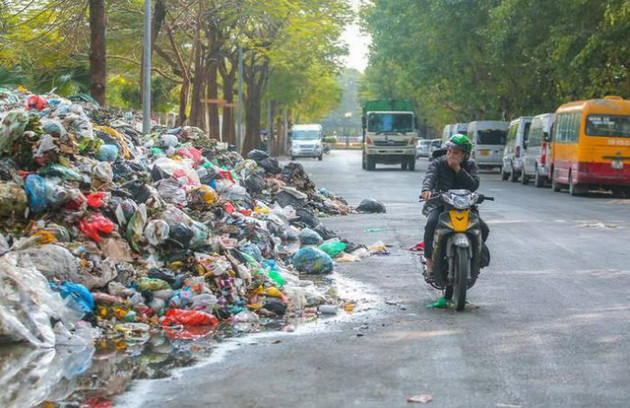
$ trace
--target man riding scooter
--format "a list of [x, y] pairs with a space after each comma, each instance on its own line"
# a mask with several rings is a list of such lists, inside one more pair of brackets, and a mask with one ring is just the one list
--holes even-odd
[[[423, 183], [421, 197], [425, 202], [423, 214], [427, 216], [424, 237], [424, 256], [426, 260], [426, 280], [433, 280], [433, 245], [435, 230], [444, 207], [443, 202], [439, 200], [431, 200], [435, 192], [443, 192], [455, 189], [463, 189], [473, 192], [478, 189], [480, 182], [477, 164], [469, 157], [472, 150], [472, 144], [466, 135], [454, 134], [446, 143], [446, 154], [432, 161], [426, 173]], [[489, 235], [488, 226], [480, 218], [480, 226], [484, 243]]]

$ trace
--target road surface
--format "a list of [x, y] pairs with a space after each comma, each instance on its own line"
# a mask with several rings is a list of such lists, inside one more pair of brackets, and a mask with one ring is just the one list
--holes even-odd
[[430, 393], [435, 407], [627, 407], [630, 400], [630, 226], [630, 202], [604, 194], [575, 198], [563, 193], [502, 181], [497, 174], [483, 173], [480, 192], [497, 197], [495, 202], [484, 202], [481, 212], [490, 227], [491, 266], [483, 270], [475, 287], [469, 293], [467, 311], [429, 310], [426, 306], [441, 295], [421, 281], [418, 257], [406, 249], [421, 240], [424, 222], [417, 199], [427, 160], [421, 159], [415, 172], [401, 172], [398, 166], [378, 166], [374, 173], [361, 170], [360, 151], [334, 151], [321, 162], [308, 159], [301, 160], [318, 185], [342, 195], [354, 206], [367, 196], [384, 201], [388, 214], [353, 216], [325, 219], [325, 223], [352, 241], [370, 244], [381, 239], [391, 246], [392, 255], [339, 266], [337, 274], [362, 284], [366, 295], [375, 297], [368, 310], [337, 322], [312, 324], [313, 330], [298, 331], [295, 335], [275, 334], [239, 342], [221, 359], [177, 373], [173, 378], [139, 382], [117, 401], [119, 406], [164, 407], [408, 407], [407, 397]]

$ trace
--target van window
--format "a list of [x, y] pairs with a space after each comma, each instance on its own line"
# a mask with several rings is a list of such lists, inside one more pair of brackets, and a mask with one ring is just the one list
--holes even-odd
[[529, 133], [528, 146], [533, 147], [542, 146], [543, 135], [542, 122], [536, 120], [532, 123], [531, 128]]
[[518, 127], [518, 123], [514, 123], [514, 124], [510, 126], [508, 133], [507, 140], [508, 143], [512, 143], [516, 140], [516, 136]]
[[531, 125], [531, 122], [529, 122], [525, 124], [524, 132], [523, 137], [523, 141], [525, 141], [525, 143], [528, 139]]
[[508, 131], [495, 129], [478, 130], [477, 133], [477, 139], [476, 144], [483, 145], [505, 145], [507, 132]]
[[590, 136], [609, 136], [630, 138], [630, 116], [602, 115], [588, 115], [586, 121], [586, 134]]

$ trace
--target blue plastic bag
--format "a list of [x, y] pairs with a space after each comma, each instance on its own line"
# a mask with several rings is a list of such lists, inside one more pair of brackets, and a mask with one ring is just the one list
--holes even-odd
[[100, 147], [97, 153], [96, 158], [100, 161], [115, 162], [118, 157], [119, 151], [118, 146], [111, 144], [105, 144]]
[[334, 268], [333, 262], [330, 256], [318, 248], [312, 247], [303, 247], [293, 257], [293, 264], [298, 271], [310, 274], [323, 274], [331, 272]]
[[64, 299], [71, 296], [72, 302], [68, 305], [71, 307], [85, 313], [91, 313], [94, 311], [95, 303], [93, 296], [89, 290], [83, 285], [71, 282], [65, 282], [59, 285], [53, 283], [49, 283], [49, 286], [54, 290], [59, 292]]
[[36, 213], [40, 213], [46, 210], [48, 204], [47, 201], [47, 190], [46, 181], [43, 177], [36, 175], [30, 175], [26, 177], [25, 185], [25, 189], [28, 199], [29, 206], [32, 212]]

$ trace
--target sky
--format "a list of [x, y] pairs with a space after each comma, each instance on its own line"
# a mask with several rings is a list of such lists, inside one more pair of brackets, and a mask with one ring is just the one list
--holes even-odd
[[[356, 21], [355, 23], [347, 26], [341, 38], [347, 43], [349, 50], [349, 55], [344, 58], [344, 62], [347, 67], [356, 69], [363, 73], [368, 63], [368, 47], [370, 43], [370, 38], [367, 36], [361, 33], [358, 23]], [[358, 12], [358, 7], [362, 0], [348, 0], [352, 6], [354, 10]]]

